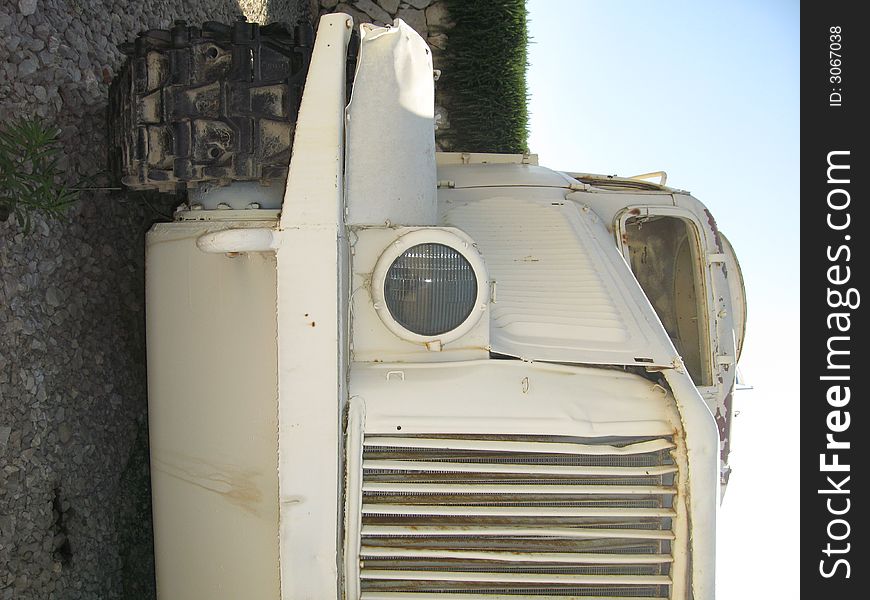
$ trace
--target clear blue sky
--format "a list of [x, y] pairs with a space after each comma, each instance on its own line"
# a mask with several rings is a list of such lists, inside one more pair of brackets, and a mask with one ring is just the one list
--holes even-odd
[[799, 2], [785, 0], [720, 2], [596, 0], [579, 1], [529, 0], [531, 45], [529, 58], [530, 150], [539, 153], [541, 165], [559, 169], [625, 175], [667, 170], [669, 185], [689, 190], [710, 208], [738, 254], [746, 281], [749, 314], [748, 333], [740, 366], [755, 389], [738, 393], [732, 464], [735, 470], [720, 513], [719, 600], [797, 597], [799, 385], [799, 17]]

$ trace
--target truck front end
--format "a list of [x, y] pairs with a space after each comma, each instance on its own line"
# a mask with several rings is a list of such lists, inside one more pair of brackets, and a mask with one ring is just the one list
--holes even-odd
[[426, 44], [401, 21], [386, 29], [363, 24], [351, 99], [347, 104], [346, 63], [352, 23], [345, 14], [322, 18], [302, 98], [284, 200], [271, 208], [265, 203], [210, 201], [180, 210], [174, 223], [156, 225], [148, 237], [147, 297], [150, 425], [158, 590], [161, 598], [246, 598], [395, 600], [465, 598], [630, 598], [713, 599], [715, 524], [720, 485], [727, 479], [727, 440], [743, 310], [733, 254], [706, 209], [687, 193], [656, 184], [544, 169], [532, 155], [435, 154], [432, 65]]

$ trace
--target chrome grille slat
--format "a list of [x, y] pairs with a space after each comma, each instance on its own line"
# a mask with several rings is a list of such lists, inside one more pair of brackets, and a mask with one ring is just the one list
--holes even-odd
[[602, 444], [584, 444], [535, 441], [494, 440], [488, 439], [399, 437], [390, 436], [368, 436], [364, 442], [368, 452], [384, 449], [396, 449], [417, 450], [430, 449], [455, 451], [462, 450], [501, 452], [508, 452], [514, 455], [520, 453], [578, 454], [586, 456], [593, 455], [632, 455], [672, 449], [675, 445], [667, 440], [658, 438], [621, 446]]
[[541, 552], [614, 553], [637, 554], [654, 554], [660, 552], [660, 542], [656, 540], [622, 539], [591, 539], [573, 538], [569, 539], [541, 538], [506, 538], [492, 537], [484, 539], [471, 539], [461, 536], [445, 536], [428, 538], [394, 537], [371, 538], [366, 540], [366, 545], [388, 547], [396, 549], [413, 548], [458, 548], [488, 550], [502, 550], [516, 552]]
[[361, 574], [362, 579], [378, 579], [410, 581], [442, 581], [486, 583], [513, 583], [530, 584], [539, 583], [548, 584], [552, 583], [565, 584], [615, 584], [638, 585], [646, 584], [663, 585], [670, 585], [670, 580], [667, 576], [649, 575], [636, 576], [632, 575], [614, 575], [574, 574], [553, 573], [549, 574], [539, 573], [476, 572], [432, 570], [424, 571], [405, 571], [401, 570], [383, 571], [368, 569], [362, 569]]
[[520, 436], [374, 435], [363, 437], [360, 465], [358, 575], [360, 599], [490, 598], [537, 599], [575, 597], [590, 598], [669, 598], [679, 470], [672, 456], [676, 446], [670, 438], [619, 438], [593, 439]]
[[542, 527], [536, 528], [504, 525], [497, 527], [460, 526], [378, 525], [363, 525], [362, 532], [363, 536], [393, 536], [428, 537], [432, 536], [531, 537], [560, 538], [611, 538], [634, 539], [657, 539], [668, 540], [673, 539], [673, 532], [651, 529], [646, 530], [634, 529], [557, 528], [553, 527]]
[[599, 475], [623, 477], [661, 475], [673, 473], [677, 470], [675, 465], [664, 465], [633, 467], [597, 466], [554, 464], [492, 463], [475, 463], [452, 461], [434, 461], [363, 459], [363, 469], [375, 472], [410, 471], [433, 473], [515, 474], [528, 475], [560, 475], [564, 476], [589, 475]]
[[531, 476], [527, 474], [511, 473], [499, 473], [495, 474], [466, 472], [449, 473], [445, 472], [435, 473], [390, 471], [392, 472], [370, 472], [366, 474], [367, 480], [373, 483], [404, 483], [408, 482], [423, 483], [452, 483], [495, 484], [508, 483], [525, 485], [570, 484], [585, 486], [600, 485], [625, 486], [667, 486], [672, 485], [662, 476], [638, 476], [634, 477], [618, 476], [585, 476], [581, 477], [571, 475], [563, 476], [543, 475]]
[[499, 484], [495, 485], [468, 485], [448, 483], [439, 483], [435, 484], [402, 482], [396, 483], [374, 483], [366, 480], [363, 484], [363, 492], [367, 494], [381, 493], [387, 495], [404, 493], [426, 495], [471, 494], [484, 494], [488, 495], [505, 494], [514, 496], [519, 495], [542, 495], [553, 496], [569, 494], [602, 494], [615, 493], [621, 494], [668, 495], [676, 494], [676, 489], [672, 487], [660, 486], [623, 486], [616, 493], [611, 486], [579, 485], [572, 485], [568, 483], [560, 485], [537, 484], [533, 487], [526, 485]]
[[[603, 596], [609, 598], [636, 597], [641, 598], [668, 598], [668, 586], [643, 585], [639, 584], [633, 585], [622, 584], [618, 585], [594, 584], [579, 585], [567, 583], [560, 585], [549, 583], [532, 584], [455, 581], [418, 581], [384, 580], [377, 591], [386, 592], [403, 592], [410, 588], [418, 589], [424, 593], [446, 593], [451, 592], [458, 595], [465, 594], [465, 599], [472, 598], [489, 597], [490, 594], [503, 594], [512, 599], [513, 594], [521, 594], [537, 598], [541, 596], [549, 597], [559, 594], [562, 600], [578, 597], [586, 599], [590, 597], [597, 598]], [[363, 598], [368, 598], [365, 592], [372, 591], [364, 588]]]
[[571, 506], [563, 507], [490, 506], [444, 505], [412, 505], [385, 503], [365, 503], [362, 508], [363, 515], [399, 515], [422, 516], [519, 517], [594, 517], [599, 516], [622, 517], [674, 517], [674, 511], [666, 508], [597, 508]]
[[670, 556], [652, 554], [648, 555], [630, 555], [620, 554], [543, 552], [533, 553], [482, 551], [428, 548], [396, 548], [373, 546], [365, 546], [360, 549], [360, 558], [392, 557], [463, 559], [513, 563], [519, 562], [585, 564], [637, 564], [671, 562]]
[[[646, 600], [652, 596], [607, 596], [584, 594], [562, 594], [558, 595], [536, 594], [532, 596], [524, 594], [504, 594], [483, 591], [474, 594], [474, 598], [479, 598], [485, 600], [566, 600], [566, 597], [580, 596], [587, 600]], [[469, 594], [465, 593], [394, 592], [393, 592], [387, 591], [383, 592], [363, 592], [359, 600], [469, 600]]]

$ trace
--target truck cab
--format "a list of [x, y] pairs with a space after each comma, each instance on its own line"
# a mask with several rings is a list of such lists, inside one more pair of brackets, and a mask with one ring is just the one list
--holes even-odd
[[400, 20], [385, 28], [363, 24], [352, 86], [347, 83], [346, 62], [353, 24], [347, 15], [332, 14], [320, 21], [295, 131], [284, 195], [236, 184], [201, 194], [148, 234], [146, 274], [150, 434], [157, 585], [160, 598], [224, 598], [389, 600], [465, 598], [645, 597], [693, 600], [714, 599], [716, 510], [727, 479], [731, 401], [746, 318], [737, 258], [708, 210], [687, 192], [643, 179], [555, 171], [537, 165], [537, 156], [434, 152], [432, 58], [423, 40]]

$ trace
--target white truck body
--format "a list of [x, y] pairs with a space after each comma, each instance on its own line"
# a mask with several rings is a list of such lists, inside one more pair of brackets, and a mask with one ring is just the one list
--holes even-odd
[[[182, 210], [174, 223], [155, 225], [147, 239], [147, 307], [150, 429], [157, 582], [160, 599], [362, 599], [618, 597], [714, 598], [715, 522], [729, 417], [744, 306], [733, 295], [736, 264], [703, 205], [685, 192], [643, 182], [557, 172], [537, 166], [534, 155], [437, 154], [433, 151], [431, 58], [423, 41], [400, 20], [391, 29], [364, 25], [352, 100], [346, 108], [345, 61], [351, 23], [347, 14], [322, 18], [300, 112], [286, 192], [281, 210]], [[442, 244], [462, 256], [477, 277], [473, 307], [461, 325], [441, 334], [408, 331], [388, 310], [384, 278], [404, 251], [425, 243]], [[685, 231], [672, 274], [677, 290], [664, 299], [646, 293], [663, 268], [654, 258], [658, 232]], [[647, 257], [657, 272], [640, 275]]]

